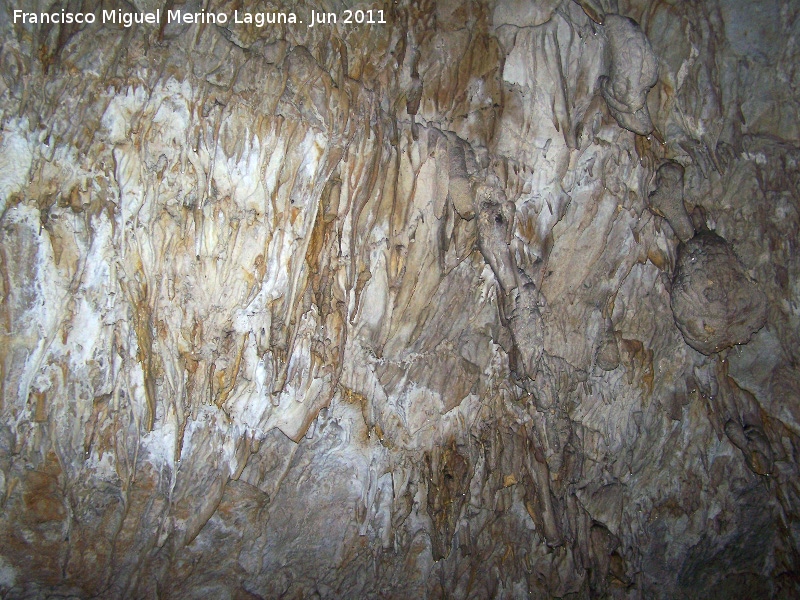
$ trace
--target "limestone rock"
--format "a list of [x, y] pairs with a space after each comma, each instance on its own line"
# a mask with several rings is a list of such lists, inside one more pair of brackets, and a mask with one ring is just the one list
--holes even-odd
[[[794, 2], [612, 0], [305, 2], [167, 0], [0, 2], [0, 598], [591, 598], [800, 597], [800, 252], [800, 95], [796, 94], [800, 11]], [[162, 23], [56, 22], [50, 17], [99, 6], [114, 15], [160, 10]]]
[[705, 354], [715, 353], [735, 345], [747, 343], [752, 335], [765, 324], [767, 316], [767, 298], [746, 273], [743, 266], [724, 239], [711, 232], [703, 232], [680, 246], [672, 282], [671, 305], [676, 323], [687, 343], [697, 350]]
[[684, 179], [684, 169], [680, 164], [673, 161], [669, 161], [660, 166], [656, 174], [655, 187], [654, 191], [650, 193], [648, 206], [652, 212], [666, 219], [680, 241], [687, 242], [695, 233], [694, 227], [685, 207], [683, 191]]
[[589, 18], [598, 24], [603, 25], [605, 21], [605, 12], [602, 6], [602, 3], [597, 0], [573, 0], [578, 4], [579, 4]]
[[650, 43], [638, 24], [631, 18], [618, 15], [607, 15], [604, 20], [604, 30], [608, 40], [607, 50], [609, 65], [609, 74], [601, 79], [601, 91], [613, 116], [622, 127], [641, 135], [646, 135], [654, 131], [647, 104], [647, 93], [658, 80], [658, 61]]

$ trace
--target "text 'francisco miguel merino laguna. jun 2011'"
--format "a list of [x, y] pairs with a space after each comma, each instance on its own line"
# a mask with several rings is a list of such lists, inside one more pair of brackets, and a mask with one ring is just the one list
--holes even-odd
[[72, 12], [63, 10], [52, 12], [29, 12], [21, 10], [13, 10], [13, 24], [92, 24], [96, 22], [118, 24], [127, 28], [136, 25], [161, 25], [163, 18], [166, 23], [193, 24], [209, 24], [224, 25], [229, 23], [253, 25], [257, 27], [281, 24], [306, 24], [309, 28], [319, 24], [329, 25], [340, 23], [346, 25], [355, 25], [386, 24], [384, 10], [344, 10], [340, 13], [315, 11], [311, 10], [305, 21], [293, 12], [246, 12], [235, 10], [232, 15], [221, 12], [188, 12], [180, 10], [157, 10], [149, 12], [133, 12], [117, 9], [92, 12]]

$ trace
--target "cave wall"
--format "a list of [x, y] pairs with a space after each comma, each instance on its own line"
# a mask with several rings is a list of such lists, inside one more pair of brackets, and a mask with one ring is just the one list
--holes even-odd
[[[384, 10], [386, 24], [274, 24], [49, 25], [13, 23], [14, 2], [0, 1], [0, 336], [0, 590], [3, 598], [608, 597], [796, 597], [800, 542], [800, 252], [800, 6], [790, 1], [544, 0], [450, 1], [256, 3], [260, 12]], [[232, 15], [241, 2], [105, 1], [98, 10], [201, 10]], [[94, 11], [95, 3], [38, 1], [39, 11]]]

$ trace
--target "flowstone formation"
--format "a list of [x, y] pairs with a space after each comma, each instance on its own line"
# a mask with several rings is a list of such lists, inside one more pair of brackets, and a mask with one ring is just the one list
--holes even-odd
[[752, 335], [764, 326], [767, 318], [767, 298], [754, 281], [747, 276], [740, 262], [723, 239], [712, 232], [703, 232], [679, 246], [674, 276], [672, 281], [671, 304], [677, 325], [687, 343], [695, 349], [707, 355], [720, 351], [735, 345], [747, 343]]
[[688, 242], [695, 234], [694, 225], [686, 210], [683, 191], [684, 181], [684, 167], [674, 161], [667, 161], [658, 168], [656, 174], [654, 191], [650, 193], [648, 206], [652, 212], [666, 219], [675, 234], [681, 242]]
[[[800, 595], [800, 183], [799, 6], [788, 1], [530, 0], [242, 3], [234, 0], [105, 0], [98, 4], [52, 0], [26, 6], [0, 1], [0, 598], [793, 598]], [[93, 11], [94, 22], [39, 17]]]
[[603, 21], [603, 30], [608, 39], [606, 48], [609, 64], [609, 74], [601, 79], [600, 87], [610, 112], [621, 126], [641, 135], [648, 135], [654, 130], [646, 101], [648, 92], [658, 81], [658, 61], [649, 41], [637, 22], [630, 18], [618, 15], [608, 15]]

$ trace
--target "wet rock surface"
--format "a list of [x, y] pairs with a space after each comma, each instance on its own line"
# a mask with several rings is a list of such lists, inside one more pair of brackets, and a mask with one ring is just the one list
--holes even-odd
[[[604, 0], [350, 3], [258, 3], [106, 0], [101, 10], [225, 12], [227, 23], [95, 24], [14, 23], [13, 10], [31, 8], [0, 2], [0, 598], [594, 598], [797, 597], [800, 593], [800, 253], [800, 94], [796, 93], [800, 12], [794, 2]], [[234, 11], [294, 12], [304, 22], [312, 11], [338, 11], [338, 23], [234, 23]], [[382, 10], [384, 23], [344, 24], [344, 10]], [[50, 12], [88, 10], [87, 3], [44, 2]]]

